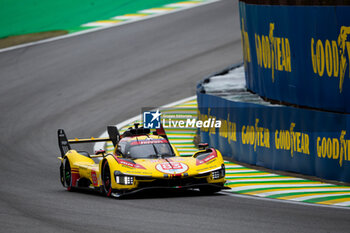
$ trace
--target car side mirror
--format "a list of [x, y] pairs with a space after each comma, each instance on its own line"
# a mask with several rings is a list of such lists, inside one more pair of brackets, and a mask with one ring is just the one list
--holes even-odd
[[102, 154], [103, 157], [106, 152], [105, 150], [98, 150], [94, 152], [96, 153], [94, 154], [98, 155]]
[[204, 150], [208, 148], [209, 146], [209, 144], [207, 143], [199, 143], [198, 146], [200, 150]]
[[117, 149], [116, 151], [116, 155], [119, 157], [124, 157], [124, 156], [121, 150]]

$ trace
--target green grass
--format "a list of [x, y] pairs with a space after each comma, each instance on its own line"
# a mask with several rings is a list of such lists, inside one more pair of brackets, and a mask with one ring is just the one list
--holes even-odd
[[16, 35], [49, 31], [58, 31], [62, 30], [72, 32], [80, 30], [79, 25], [98, 20], [107, 19], [114, 16], [130, 13], [135, 13], [140, 10], [162, 6], [166, 4], [177, 2], [176, 0], [60, 0], [56, 1], [44, 0], [0, 0], [0, 38]]

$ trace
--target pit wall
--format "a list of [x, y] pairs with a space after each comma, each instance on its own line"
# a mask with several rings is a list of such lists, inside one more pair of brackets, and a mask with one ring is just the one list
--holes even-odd
[[350, 75], [349, 71], [350, 51], [350, 1], [308, 0], [258, 0], [241, 0], [239, 4], [242, 39], [247, 88], [260, 95], [269, 99], [292, 104], [343, 113], [350, 113]]

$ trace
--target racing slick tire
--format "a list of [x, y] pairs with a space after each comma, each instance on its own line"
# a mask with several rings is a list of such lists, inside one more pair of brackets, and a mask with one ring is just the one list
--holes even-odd
[[67, 159], [69, 158], [65, 158], [64, 161], [61, 166], [60, 169], [62, 168], [61, 175], [65, 177], [61, 177], [61, 181], [64, 186], [65, 187], [66, 187], [68, 191], [73, 191], [72, 182], [72, 174], [69, 160]]
[[112, 192], [112, 186], [111, 184], [112, 178], [109, 166], [107, 160], [103, 162], [102, 169], [102, 175], [101, 173], [102, 181], [102, 190], [105, 196], [110, 197]]
[[60, 171], [60, 181], [63, 187], [65, 187], [64, 171], [64, 169], [63, 171], [64, 166], [62, 161], [59, 169]]

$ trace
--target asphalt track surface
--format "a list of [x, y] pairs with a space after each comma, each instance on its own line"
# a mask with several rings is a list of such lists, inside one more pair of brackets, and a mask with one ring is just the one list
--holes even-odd
[[0, 53], [0, 120], [0, 146], [1, 150], [0, 165], [1, 180], [0, 197], [0, 232], [209, 232], [350, 232], [350, 211], [343, 209], [298, 205], [288, 203], [225, 195], [201, 196], [196, 192], [147, 194], [121, 200], [103, 197], [94, 193], [78, 192], [68, 192], [60, 186], [58, 169], [59, 165], [56, 132], [57, 128], [64, 128], [71, 137], [99, 136], [108, 124], [115, 124], [140, 113], [142, 107], [163, 105], [193, 95], [196, 82], [205, 76], [241, 60], [241, 51], [238, 9], [236, 1], [222, 1], [216, 3], [144, 21], [52, 42]]

